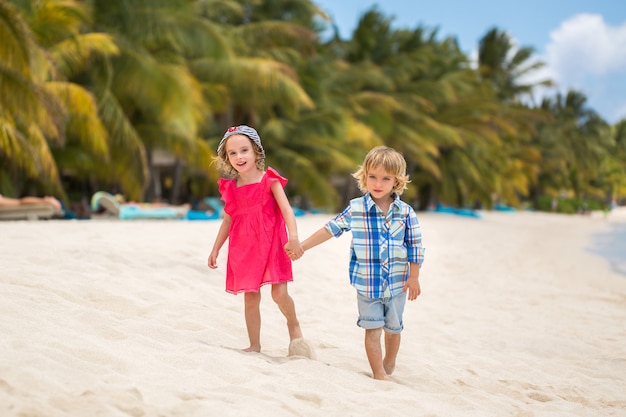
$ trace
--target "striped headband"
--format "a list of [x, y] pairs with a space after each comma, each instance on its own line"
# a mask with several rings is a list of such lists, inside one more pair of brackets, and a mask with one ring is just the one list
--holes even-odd
[[250, 127], [246, 125], [241, 125], [228, 128], [220, 142], [218, 146], [217, 153], [219, 155], [228, 137], [239, 134], [244, 135], [251, 139], [260, 149], [262, 158], [265, 159], [265, 153], [261, 141], [260, 137], [255, 129]]

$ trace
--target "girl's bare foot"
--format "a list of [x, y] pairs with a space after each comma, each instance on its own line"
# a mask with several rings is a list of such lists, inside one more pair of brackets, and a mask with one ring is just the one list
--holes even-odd
[[290, 340], [295, 340], [300, 339], [303, 337], [301, 329], [298, 321], [296, 320], [295, 320], [291, 322], [288, 321], [287, 325], [289, 334]]
[[245, 352], [255, 352], [259, 353], [261, 350], [260, 344], [259, 346], [251, 346], [242, 350]]
[[294, 339], [290, 341], [288, 352], [288, 356], [302, 356], [313, 360], [316, 358], [315, 351], [313, 347], [309, 342], [304, 339], [300, 337]]

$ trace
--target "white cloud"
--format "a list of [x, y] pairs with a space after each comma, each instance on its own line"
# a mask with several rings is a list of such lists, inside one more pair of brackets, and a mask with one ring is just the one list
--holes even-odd
[[546, 46], [546, 56], [549, 66], [554, 69], [561, 79], [560, 81], [575, 84], [582, 82], [587, 76], [600, 76], [616, 72], [626, 72], [626, 22], [620, 26], [614, 27], [607, 25], [602, 16], [590, 14], [579, 14], [562, 23], [560, 27], [550, 33], [551, 42]]
[[[626, 21], [620, 26], [609, 26], [600, 15], [586, 14], [579, 14], [565, 21], [550, 34], [550, 41], [545, 48], [545, 55], [536, 57], [547, 65], [533, 74], [529, 74], [528, 81], [537, 81], [548, 78], [556, 83], [556, 90], [564, 94], [571, 89], [579, 91], [587, 96], [589, 106], [612, 124], [626, 116]], [[553, 97], [556, 92], [554, 89], [537, 89], [538, 97], [546, 96]]]

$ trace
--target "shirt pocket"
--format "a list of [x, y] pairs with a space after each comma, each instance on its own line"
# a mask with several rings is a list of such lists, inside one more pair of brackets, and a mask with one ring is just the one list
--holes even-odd
[[405, 232], [406, 226], [406, 222], [402, 220], [403, 221], [394, 221], [391, 226], [389, 231], [391, 239], [402, 242], [404, 241]]

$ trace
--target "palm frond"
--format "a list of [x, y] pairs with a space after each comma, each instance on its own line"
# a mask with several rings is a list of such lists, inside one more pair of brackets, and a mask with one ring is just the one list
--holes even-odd
[[45, 88], [59, 98], [67, 111], [68, 123], [65, 130], [69, 141], [75, 142], [87, 153], [91, 154], [95, 158], [101, 159], [107, 161], [109, 157], [108, 134], [101, 121], [98, 114], [98, 107], [92, 94], [77, 84], [62, 82], [47, 82]]
[[83, 71], [87, 69], [92, 60], [96, 57], [110, 57], [118, 54], [119, 50], [113, 38], [110, 34], [100, 33], [90, 33], [80, 35], [61, 41], [50, 48], [50, 54], [59, 72], [63, 74], [66, 78], [71, 78]]
[[267, 108], [273, 105], [280, 105], [286, 110], [310, 109], [314, 107], [314, 103], [298, 83], [296, 74], [291, 68], [278, 62], [264, 59], [246, 58], [240, 58], [228, 61], [203, 60], [194, 62], [191, 67], [194, 75], [203, 82], [225, 85], [228, 89], [232, 100], [246, 107], [254, 107], [263, 102]]

